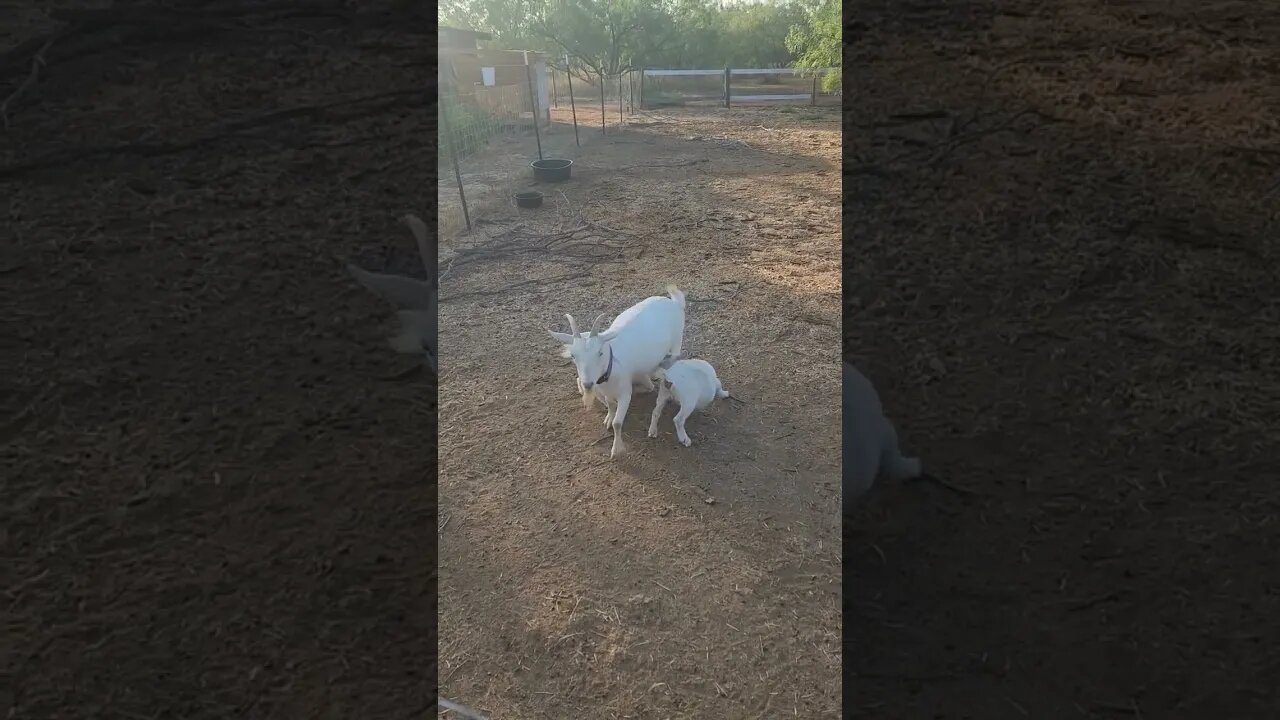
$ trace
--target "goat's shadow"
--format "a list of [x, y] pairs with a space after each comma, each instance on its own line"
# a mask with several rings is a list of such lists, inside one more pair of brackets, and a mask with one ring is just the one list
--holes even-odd
[[[609, 460], [612, 431], [603, 427], [604, 407], [597, 402], [590, 411], [597, 439], [584, 450], [614, 464], [617, 470], [639, 483], [653, 483], [658, 478], [715, 503], [742, 504], [774, 511], [774, 516], [806, 516], [804, 505], [835, 504], [837, 494], [834, 473], [823, 473], [804, 464], [813, 462], [802, 444], [779, 444], [772, 425], [755, 421], [765, 411], [754, 398], [730, 395], [689, 416], [685, 429], [694, 443], [687, 448], [677, 440], [673, 421], [680, 405], [673, 399], [668, 402], [658, 422], [658, 437], [650, 438], [647, 433], [658, 392], [636, 390], [624, 421], [623, 437], [626, 447], [620, 458]], [[761, 478], [762, 467], [786, 468], [779, 477]], [[750, 387], [740, 390], [749, 394]]]

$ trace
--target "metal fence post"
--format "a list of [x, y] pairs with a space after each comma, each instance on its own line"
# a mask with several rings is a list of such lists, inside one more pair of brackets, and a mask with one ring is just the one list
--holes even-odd
[[471, 226], [464, 188], [460, 173], [460, 169], [456, 142], [446, 108], [448, 102], [441, 102], [439, 105], [441, 120], [444, 124], [454, 171], [467, 229], [471, 231]]
[[606, 134], [605, 124], [606, 122], [605, 99], [606, 85], [604, 75], [602, 71], [598, 72], [599, 78], [601, 115], [602, 129], [602, 135]]
[[533, 78], [532, 64], [530, 64], [526, 54], [526, 72], [530, 94], [530, 98], [531, 114], [538, 151], [539, 160], [543, 160], [543, 155], [540, 140], [539, 123], [536, 93]]
[[580, 142], [579, 138], [578, 125], [576, 117], [576, 105], [572, 83], [572, 76], [568, 54], [565, 55], [566, 71], [566, 76], [569, 90], [573, 123], [575, 136], [575, 145], [580, 148]]
[[728, 109], [731, 105], [731, 69], [727, 66], [724, 71], [724, 107]]

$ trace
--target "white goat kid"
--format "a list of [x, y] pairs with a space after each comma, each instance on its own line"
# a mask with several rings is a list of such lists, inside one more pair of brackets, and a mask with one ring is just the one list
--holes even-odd
[[846, 513], [852, 507], [853, 501], [868, 491], [880, 475], [892, 480], [904, 480], [920, 477], [923, 473], [921, 460], [914, 458], [905, 458], [900, 452], [897, 433], [891, 422], [884, 416], [881, 402], [872, 383], [852, 365], [846, 362], [843, 367], [843, 420], [842, 425], [843, 439], [842, 508]]
[[433, 374], [439, 373], [436, 348], [437, 338], [438, 258], [435, 244], [429, 236], [425, 224], [415, 216], [407, 214], [404, 218], [415, 236], [427, 278], [425, 282], [408, 277], [370, 272], [351, 264], [346, 265], [349, 273], [366, 288], [399, 308], [396, 314], [400, 322], [400, 332], [387, 340], [393, 349], [403, 354], [422, 355]]
[[609, 457], [615, 458], [625, 450], [621, 430], [631, 401], [634, 382], [650, 378], [667, 355], [678, 356], [681, 351], [686, 305], [684, 294], [672, 285], [667, 287], [669, 297], [654, 296], [637, 303], [620, 314], [604, 332], [597, 332], [604, 315], [597, 316], [587, 336], [580, 335], [571, 316], [567, 316], [570, 323], [570, 333], [548, 331], [556, 340], [567, 346], [578, 373], [578, 381], [583, 390], [592, 393], [607, 405], [605, 425], [613, 428], [614, 440]]
[[673, 420], [678, 441], [688, 448], [692, 443], [685, 429], [685, 422], [694, 411], [704, 409], [717, 399], [728, 398], [729, 394], [723, 387], [712, 365], [702, 359], [679, 359], [675, 357], [668, 357], [660, 364], [658, 372], [659, 386], [658, 395], [648, 431], [648, 436], [655, 439], [658, 434], [658, 423], [667, 401], [674, 396], [679, 405], [679, 410]]

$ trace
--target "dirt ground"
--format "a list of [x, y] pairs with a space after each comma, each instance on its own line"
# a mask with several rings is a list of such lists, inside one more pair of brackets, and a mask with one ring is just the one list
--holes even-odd
[[[434, 134], [431, 23], [367, 3], [354, 15], [339, 5], [197, 3], [184, 14], [130, 4], [98, 14], [58, 5], [76, 28], [48, 44], [36, 84], [7, 107], [8, 130], [0, 130], [0, 289], [4, 351], [0, 355], [0, 586], [4, 591], [0, 628], [0, 716], [18, 718], [395, 718], [427, 716], [434, 700], [435, 648], [433, 381], [383, 379], [405, 368], [381, 339], [386, 310], [346, 277], [342, 263], [353, 259], [375, 269], [413, 253], [413, 241], [398, 217], [410, 211], [430, 219]], [[30, 59], [59, 25], [39, 10], [21, 37], [5, 37], [7, 47], [35, 44], [0, 61], [0, 98], [30, 76]]]
[[[637, 118], [619, 132], [582, 134], [583, 147], [565, 150], [575, 161], [571, 182], [540, 186], [548, 200], [539, 211], [497, 207], [478, 228], [442, 251], [440, 445], [440, 693], [500, 718], [655, 718], [839, 717], [839, 672], [838, 361], [833, 349], [839, 337], [839, 127], [834, 111], [785, 112], [769, 109], [666, 110]], [[613, 315], [674, 282], [689, 295], [685, 347], [713, 363], [735, 400], [722, 401], [689, 420], [692, 448], [676, 443], [668, 409], [656, 440], [645, 437], [655, 395], [638, 394], [625, 422], [626, 454], [610, 463], [601, 407], [585, 410], [574, 387], [573, 369], [546, 330], [563, 326], [566, 311], [587, 324], [599, 313]]]
[[1077, 0], [1059, 3], [866, 3], [847, 33], [845, 351], [876, 381], [907, 446], [942, 478], [975, 494], [965, 497], [928, 484], [881, 488], [846, 522], [845, 617], [846, 718], [1133, 718], [1275, 717], [1280, 666], [1280, 530], [1277, 526], [1280, 424], [1280, 292], [1276, 281], [1280, 210], [1280, 14], [1273, 3], [1108, 3]]

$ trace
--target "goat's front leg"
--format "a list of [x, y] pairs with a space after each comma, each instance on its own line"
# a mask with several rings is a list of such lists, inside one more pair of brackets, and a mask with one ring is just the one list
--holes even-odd
[[604, 426], [607, 430], [611, 426], [615, 411], [615, 401], [610, 400], [607, 396], [601, 396], [600, 398], [604, 403], [607, 410], [604, 422]]
[[614, 440], [610, 456], [612, 460], [622, 453], [625, 447], [622, 437], [622, 430], [626, 415], [631, 399], [632, 392], [629, 383], [622, 383], [622, 387], [616, 400], [616, 407], [613, 414], [612, 421]]

